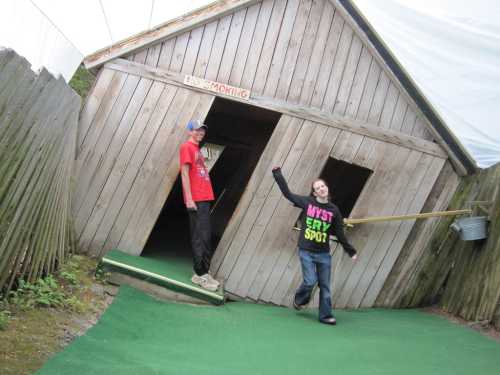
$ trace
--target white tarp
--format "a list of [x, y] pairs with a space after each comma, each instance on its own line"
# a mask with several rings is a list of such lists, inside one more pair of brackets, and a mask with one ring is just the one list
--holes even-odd
[[8, 47], [13, 49], [20, 55], [25, 57], [31, 64], [34, 71], [44, 67], [56, 76], [62, 75], [66, 81], [69, 81], [81, 62], [84, 56], [79, 50], [48, 17], [29, 0], [0, 0], [0, 47]]
[[355, 0], [357, 5], [394, 54], [455, 134], [481, 167], [485, 167], [500, 161], [500, 57], [500, 2], [489, 0], [420, 0], [416, 1], [400, 0]]
[[181, 1], [163, 0], [6, 0], [0, 0], [0, 46], [13, 48], [18, 53], [28, 59], [32, 65], [33, 70], [38, 70], [42, 65], [55, 75], [61, 74], [68, 82], [85, 56], [121, 40], [213, 2], [205, 0], [185, 0]]
[[[500, 127], [497, 123], [500, 116], [500, 58], [500, 2], [492, 0], [367, 0], [353, 0], [433, 105], [439, 112], [457, 137], [476, 160], [479, 166], [485, 167], [500, 161]], [[0, 45], [11, 47], [28, 58], [35, 68], [46, 66], [51, 72], [61, 74], [68, 80], [76, 69], [83, 56], [132, 35], [160, 24], [213, 1], [198, 0], [170, 1], [166, 0], [0, 0]]]

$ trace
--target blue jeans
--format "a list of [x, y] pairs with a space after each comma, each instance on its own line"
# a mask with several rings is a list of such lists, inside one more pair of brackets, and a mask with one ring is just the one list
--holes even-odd
[[323, 252], [319, 253], [313, 252], [299, 248], [299, 255], [301, 262], [303, 277], [303, 281], [295, 295], [295, 303], [298, 305], [305, 305], [310, 301], [314, 286], [319, 283], [320, 292], [319, 311], [319, 318], [320, 320], [332, 317], [331, 309], [332, 309], [330, 285], [331, 275], [331, 255], [327, 252]]

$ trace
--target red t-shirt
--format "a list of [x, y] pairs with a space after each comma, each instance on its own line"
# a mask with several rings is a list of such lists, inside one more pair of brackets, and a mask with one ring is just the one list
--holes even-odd
[[[210, 201], [214, 200], [214, 196], [209, 174], [208, 170], [205, 164], [203, 156], [200, 151], [199, 146], [189, 141], [187, 141], [180, 146], [180, 165], [189, 164], [189, 175], [192, 198], [194, 202], [203, 201]], [[184, 201], [187, 199], [184, 195]]]

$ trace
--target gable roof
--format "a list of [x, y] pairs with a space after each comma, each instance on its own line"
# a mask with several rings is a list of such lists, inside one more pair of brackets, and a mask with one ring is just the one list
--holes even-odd
[[109, 61], [155, 44], [165, 39], [173, 37], [219, 18], [243, 8], [248, 7], [263, 0], [220, 0], [209, 4], [179, 17], [157, 26], [150, 30], [139, 33], [95, 52], [84, 59], [85, 66], [89, 69], [97, 68]]
[[[449, 156], [462, 171], [458, 172], [473, 174], [477, 169], [476, 163], [447, 126], [442, 118], [418, 87], [410, 76], [398, 61], [356, 6], [349, 0], [328, 0], [338, 9], [344, 12], [346, 21], [350, 22], [364, 42], [372, 48], [372, 52], [383, 61], [382, 66], [389, 71], [415, 103], [428, 120], [431, 125], [436, 137], [440, 139]], [[161, 41], [175, 36], [207, 23], [243, 8], [248, 7], [263, 0], [221, 0], [195, 10], [185, 15], [164, 23], [149, 31], [143, 32], [121, 41], [87, 56], [83, 61], [88, 69], [95, 69], [114, 59], [148, 47]]]

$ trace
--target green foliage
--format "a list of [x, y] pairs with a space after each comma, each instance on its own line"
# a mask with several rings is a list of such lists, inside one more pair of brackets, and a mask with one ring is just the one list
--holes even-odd
[[68, 84], [79, 94], [83, 101], [86, 97], [92, 85], [96, 78], [81, 64]]
[[77, 296], [71, 296], [65, 300], [65, 306], [72, 311], [74, 311], [80, 313], [84, 312], [85, 308], [85, 307], [84, 303], [79, 300]]
[[0, 310], [0, 330], [5, 330], [8, 324], [10, 317], [10, 311], [6, 310]]
[[83, 272], [80, 266], [81, 261], [82, 263], [83, 257], [75, 255], [68, 260], [64, 265], [62, 265], [58, 274], [61, 279], [70, 287], [75, 287], [79, 284], [82, 277]]
[[9, 302], [14, 305], [22, 309], [29, 309], [37, 306], [50, 307], [64, 307], [66, 298], [64, 291], [60, 287], [56, 279], [51, 274], [44, 279], [40, 279], [36, 282], [32, 284], [20, 279], [19, 286], [16, 291], [11, 291], [9, 295]]
[[108, 279], [110, 275], [110, 273], [105, 271], [105, 270], [102, 266], [98, 266], [95, 272], [95, 280], [101, 283], [102, 284], [106, 284]]
[[65, 271], [61, 271], [60, 274], [61, 277], [67, 282], [71, 285], [77, 285], [78, 283], [78, 278], [76, 274], [72, 272]]
[[101, 271], [96, 273], [95, 279], [91, 277], [95, 265], [95, 261], [89, 259], [78, 255], [75, 255], [68, 259], [66, 263], [61, 265], [60, 271], [32, 283], [20, 279], [16, 290], [10, 292], [5, 302], [11, 305], [14, 309], [27, 310], [40, 307], [62, 308], [77, 312], [83, 312], [91, 307], [85, 304], [85, 298], [89, 286], [94, 280], [103, 283], [108, 274]]

